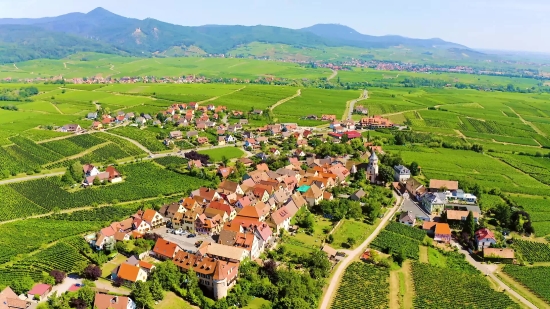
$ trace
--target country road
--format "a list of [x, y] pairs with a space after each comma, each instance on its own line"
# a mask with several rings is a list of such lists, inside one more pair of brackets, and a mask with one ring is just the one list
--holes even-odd
[[366, 248], [378, 235], [399, 208], [403, 200], [400, 196], [393, 192], [396, 198], [396, 202], [393, 208], [389, 210], [382, 220], [378, 226], [368, 238], [353, 251], [349, 252], [348, 256], [337, 265], [337, 268], [330, 282], [328, 287], [323, 296], [320, 308], [323, 309], [329, 309], [330, 307], [332, 298], [338, 287], [340, 281], [342, 277], [343, 273], [350, 263], [354, 261], [359, 255], [363, 253]]
[[298, 89], [295, 95], [286, 98], [279, 101], [272, 106], [270, 108], [271, 111], [280, 105], [301, 95], [301, 89]]
[[151, 156], [153, 153], [148, 149], [136, 141], [132, 139], [119, 135], [111, 133], [106, 130], [103, 131], [103, 132], [110, 135], [116, 136], [120, 138], [124, 139], [132, 143]]
[[342, 120], [348, 120], [352, 119], [352, 116], [354, 109], [355, 104], [360, 101], [365, 100], [369, 98], [368, 94], [368, 90], [364, 90], [362, 95], [357, 99], [350, 101], [348, 107], [346, 111], [348, 115], [344, 115], [344, 119]]
[[338, 73], [338, 71], [336, 70], [332, 70], [332, 72], [331, 77], [330, 75], [327, 79], [327, 81], [329, 81], [336, 77]]
[[450, 243], [458, 247], [460, 252], [465, 255], [467, 261], [473, 266], [477, 269], [483, 274], [485, 274], [493, 280], [508, 294], [520, 301], [523, 304], [528, 307], [533, 309], [537, 309], [537, 307], [529, 301], [519, 294], [512, 289], [502, 281], [498, 277], [493, 274], [494, 270], [491, 270], [483, 264], [473, 259], [469, 253], [465, 250], [458, 244], [453, 241]]

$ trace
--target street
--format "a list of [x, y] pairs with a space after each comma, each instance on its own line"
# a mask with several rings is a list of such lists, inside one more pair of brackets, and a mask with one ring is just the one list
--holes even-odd
[[182, 235], [176, 235], [171, 233], [167, 233], [168, 229], [163, 227], [154, 231], [155, 233], [160, 235], [164, 239], [170, 241], [179, 245], [183, 249], [188, 252], [196, 252], [198, 248], [195, 245], [196, 242], [200, 241], [217, 242], [213, 238], [207, 235], [196, 234], [196, 237], [192, 237], [188, 238], [189, 233]]

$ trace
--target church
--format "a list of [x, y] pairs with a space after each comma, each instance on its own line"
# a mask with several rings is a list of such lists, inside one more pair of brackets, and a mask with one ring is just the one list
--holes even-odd
[[378, 183], [377, 178], [378, 180], [379, 170], [379, 164], [378, 166], [379, 161], [378, 156], [377, 156], [375, 151], [371, 151], [373, 152], [369, 158], [369, 162], [368, 166], [366, 170], [366, 177], [370, 182], [372, 184]]

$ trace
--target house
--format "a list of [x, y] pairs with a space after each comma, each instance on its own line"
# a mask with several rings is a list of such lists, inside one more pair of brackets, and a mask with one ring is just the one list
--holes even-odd
[[366, 192], [361, 188], [355, 192], [350, 196], [350, 199], [354, 201], [359, 201], [364, 197], [366, 196]]
[[226, 138], [226, 143], [234, 143], [236, 142], [236, 138], [232, 135], [227, 135]]
[[214, 200], [218, 200], [222, 198], [221, 197], [216, 190], [208, 188], [203, 187], [191, 192], [191, 198], [199, 197], [202, 199], [203, 203], [208, 203]]
[[[204, 213], [198, 215], [195, 221], [195, 229], [197, 233], [210, 235], [211, 236], [219, 234], [223, 226], [224, 222], [223, 218], [218, 214], [213, 215], [215, 216], [209, 217]], [[209, 213], [213, 213], [212, 211]]]
[[250, 167], [254, 163], [251, 159], [247, 158], [242, 158], [237, 161], [241, 162], [245, 167]]
[[218, 169], [218, 173], [221, 177], [225, 179], [226, 178], [233, 172], [233, 169], [229, 167], [221, 167], [219, 168]]
[[362, 105], [359, 105], [354, 107], [354, 113], [362, 114], [364, 115], [368, 114], [368, 109], [366, 108]]
[[275, 225], [277, 231], [280, 231], [282, 229], [288, 231], [290, 227], [290, 222], [292, 218], [298, 211], [298, 209], [294, 202], [290, 202], [285, 205], [272, 213], [271, 218], [272, 221]]
[[194, 254], [185, 252], [181, 252], [174, 258], [174, 264], [183, 271], [187, 271], [192, 268], [198, 277], [199, 284], [203, 287], [212, 292], [213, 298], [217, 300], [226, 297], [229, 290], [236, 284], [240, 262], [226, 261], [220, 260], [216, 258], [203, 255], [198, 253]]
[[328, 245], [329, 244], [325, 244], [320, 250], [326, 253], [329, 260], [333, 260], [336, 259], [337, 254], [337, 250], [336, 250]]
[[122, 181], [122, 178], [120, 172], [117, 171], [115, 167], [111, 166], [108, 166], [105, 171], [109, 175], [108, 180], [109, 182], [113, 183], [117, 183]]
[[[455, 223], [466, 221], [469, 211], [461, 210], [446, 210], [445, 212], [447, 219], [448, 222], [457, 222]], [[477, 223], [479, 220], [480, 216], [478, 212], [472, 212], [474, 217], [474, 221]]]
[[451, 231], [449, 225], [446, 223], [428, 222], [424, 222], [423, 225], [423, 230], [427, 231], [428, 235], [434, 238], [435, 241], [449, 243], [451, 240]]
[[275, 148], [270, 148], [269, 150], [272, 155], [275, 156], [280, 156], [280, 154], [281, 154], [279, 150]]
[[173, 131], [169, 133], [169, 135], [171, 139], [175, 139], [178, 140], [183, 138], [183, 135], [181, 131]]
[[478, 249], [487, 248], [497, 243], [496, 239], [492, 231], [486, 228], [478, 229], [475, 233], [475, 239], [477, 246]]
[[429, 185], [429, 191], [432, 192], [437, 192], [454, 191], [458, 190], [458, 181], [439, 180], [435, 179], [431, 179]]
[[152, 251], [158, 259], [162, 260], [173, 259], [176, 254], [180, 251], [183, 250], [177, 244], [161, 238], [158, 238], [154, 247]]
[[324, 121], [335, 121], [336, 119], [336, 115], [322, 115], [321, 120]]
[[140, 125], [144, 125], [146, 123], [146, 119], [143, 117], [137, 117], [135, 120], [136, 124]]
[[198, 136], [197, 141], [200, 144], [204, 144], [208, 143], [208, 138], [206, 137], [199, 137]]
[[99, 171], [99, 170], [94, 166], [90, 164], [86, 164], [84, 165], [83, 166], [83, 172], [86, 177], [92, 176], [96, 176], [101, 173]]
[[32, 289], [31, 290], [27, 292], [28, 298], [32, 299], [37, 298], [40, 300], [44, 300], [48, 294], [52, 291], [52, 286], [51, 286], [47, 284], [40, 283], [35, 285], [34, 285]]
[[92, 125], [92, 129], [97, 130], [99, 130], [103, 128], [103, 124], [102, 123], [98, 121], [94, 121]]
[[309, 206], [314, 206], [319, 204], [323, 199], [323, 192], [317, 185], [313, 184], [310, 187], [303, 195]]
[[198, 132], [196, 131], [188, 131], [186, 134], [186, 136], [188, 139], [193, 137], [198, 136]]
[[409, 169], [402, 165], [396, 165], [398, 166], [394, 166], [394, 180], [398, 182], [403, 183], [411, 177], [411, 173]]
[[133, 300], [128, 297], [124, 296], [119, 296], [107, 294], [100, 293], [96, 293], [94, 300], [93, 308], [96, 309], [136, 309], [136, 305]]
[[187, 210], [183, 207], [183, 205], [177, 202], [176, 202], [169, 204], [165, 205], [160, 208], [159, 213], [164, 217], [170, 219], [174, 218], [174, 216], [178, 213], [183, 213]]
[[[236, 217], [237, 213], [237, 212], [234, 207], [230, 205], [218, 202], [219, 201], [212, 201], [205, 210], [205, 214], [208, 215], [207, 212], [208, 209], [213, 209], [219, 211], [223, 211], [225, 216], [228, 218], [226, 219], [230, 221], [232, 220]], [[227, 220], [221, 220], [225, 222]]]
[[91, 186], [96, 179], [98, 179], [100, 183], [102, 183], [109, 180], [110, 175], [106, 172], [102, 172], [94, 176], [89, 176], [84, 179], [82, 183], [83, 186]]
[[144, 282], [146, 281], [148, 276], [146, 272], [141, 267], [127, 263], [122, 263], [118, 268], [115, 274], [114, 272], [112, 279], [114, 280], [118, 278], [126, 285], [130, 285], [135, 283], [139, 281]]
[[165, 218], [156, 211], [152, 209], [148, 209], [143, 212], [142, 219], [144, 221], [151, 226], [152, 230], [160, 227], [165, 224]]
[[446, 194], [441, 192], [437, 192], [433, 193], [432, 192], [425, 194], [420, 198], [420, 202], [423, 208], [430, 214], [436, 212], [436, 213], [440, 213], [443, 211], [444, 207], [447, 202]]
[[82, 129], [79, 124], [68, 124], [62, 127], [61, 127], [60, 131], [63, 132], [68, 132], [77, 133], [83, 130]]
[[91, 120], [95, 120], [97, 118], [98, 114], [97, 112], [92, 112], [87, 114], [87, 119]]
[[369, 129], [390, 128], [394, 126], [394, 125], [391, 121], [387, 119], [377, 115], [376, 115], [372, 117], [364, 117], [358, 122], [358, 126], [364, 129], [371, 128]]
[[515, 258], [515, 253], [514, 249], [508, 248], [483, 248], [483, 257], [485, 261], [497, 261], [505, 263], [509, 263], [511, 264]]
[[415, 225], [416, 221], [416, 216], [411, 212], [412, 211], [402, 212], [399, 218], [399, 222], [406, 225], [411, 226], [411, 227]]
[[25, 309], [29, 307], [31, 303], [24, 300], [19, 299], [18, 295], [8, 286], [3, 290], [0, 293], [0, 309]]
[[465, 193], [463, 190], [459, 189], [457, 190], [451, 191], [447, 191], [447, 199], [451, 202], [463, 203], [470, 204], [476, 204], [477, 202], [477, 197], [474, 195], [469, 193]]
[[258, 258], [260, 253], [258, 246], [258, 240], [253, 233], [243, 233], [234, 231], [227, 229], [225, 229], [220, 232], [218, 243], [225, 246], [236, 247], [243, 249], [248, 253], [246, 257], [252, 260]]
[[240, 195], [244, 195], [244, 192], [241, 187], [239, 183], [228, 180], [225, 180], [219, 184], [218, 187], [218, 192], [225, 194], [235, 193]]

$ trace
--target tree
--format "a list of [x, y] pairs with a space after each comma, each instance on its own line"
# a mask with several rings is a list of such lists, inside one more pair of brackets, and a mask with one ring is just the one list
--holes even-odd
[[94, 281], [101, 277], [102, 272], [99, 266], [97, 266], [92, 264], [90, 265], [89, 265], [84, 269], [83, 276], [84, 277], [87, 279]]
[[406, 259], [406, 255], [403, 248], [397, 252], [392, 252], [392, 256], [393, 260], [401, 266], [405, 260]]
[[66, 276], [66, 273], [62, 271], [58, 270], [53, 270], [48, 274], [53, 277], [55, 281], [55, 284], [59, 284], [63, 282]]
[[309, 269], [310, 274], [313, 279], [319, 279], [328, 277], [331, 268], [331, 264], [327, 257], [326, 253], [320, 250], [317, 250], [312, 253], [305, 259], [304, 263]]
[[347, 134], [342, 134], [341, 139], [341, 143], [347, 143], [349, 140], [349, 138]]
[[469, 235], [470, 238], [473, 238], [475, 231], [475, 223], [474, 216], [472, 211], [469, 211], [468, 215], [465, 222], [463, 224], [463, 228], [462, 232], [465, 234]]
[[353, 237], [348, 237], [347, 240], [347, 242], [346, 242], [350, 248], [354, 246], [353, 245], [356, 243], [356, 239]]
[[152, 296], [152, 297], [155, 301], [159, 301], [164, 299], [163, 288], [161, 284], [160, 284], [158, 280], [152, 280], [150, 284], [150, 289]]
[[394, 176], [394, 172], [392, 167], [390, 166], [383, 165], [379, 167], [379, 177], [384, 183], [393, 182]]
[[47, 284], [51, 286], [55, 285], [56, 283], [55, 279], [53, 277], [46, 273], [43, 273], [42, 282], [43, 283]]
[[82, 309], [86, 309], [88, 306], [84, 300], [77, 298], [72, 298], [69, 303], [69, 304], [71, 308]]
[[510, 226], [512, 213], [511, 210], [509, 206], [505, 204], [498, 204], [493, 211], [495, 215], [495, 217], [499, 222], [502, 227], [508, 227]]
[[411, 162], [409, 169], [411, 173], [412, 176], [416, 176], [419, 175], [419, 167], [417, 162], [413, 161], [414, 162]]
[[98, 179], [100, 178], [96, 176], [93, 181], [93, 185], [96, 186], [100, 185], [101, 183], [100, 179]]
[[89, 285], [85, 285], [79, 289], [77, 293], [77, 297], [85, 302], [88, 308], [92, 308], [94, 303], [95, 293], [95, 292]]
[[226, 168], [227, 166], [227, 165], [229, 162], [230, 161], [228, 157], [224, 155], [223, 154], [221, 161]]
[[179, 287], [181, 279], [181, 274], [178, 269], [176, 265], [171, 261], [166, 261], [157, 265], [155, 271], [152, 276], [153, 280], [156, 280], [161, 286], [164, 290], [170, 290], [175, 287]]
[[154, 309], [154, 300], [151, 292], [149, 288], [149, 283], [139, 281], [135, 283], [135, 286], [131, 294], [131, 297], [135, 302], [138, 308], [149, 309]]
[[28, 276], [24, 277], [16, 280], [9, 285], [16, 294], [22, 294], [32, 289], [34, 283], [33, 279]]
[[61, 180], [64, 184], [69, 186], [70, 185], [74, 184], [75, 182], [69, 169], [67, 169], [65, 173], [62, 177]]

